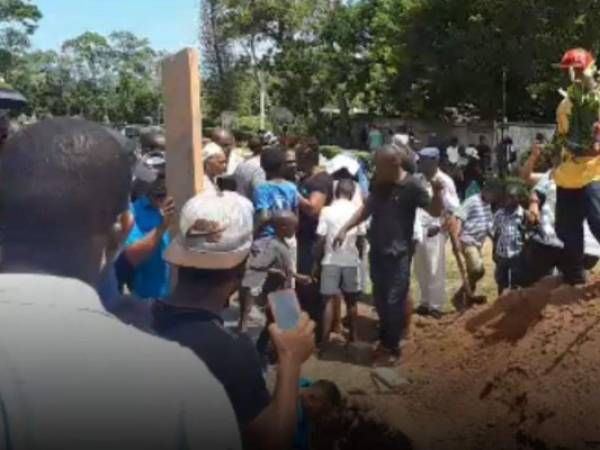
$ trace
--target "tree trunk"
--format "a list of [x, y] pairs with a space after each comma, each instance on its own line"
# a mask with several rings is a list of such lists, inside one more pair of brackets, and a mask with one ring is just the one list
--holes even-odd
[[342, 145], [347, 148], [352, 146], [352, 139], [351, 130], [350, 115], [348, 101], [344, 92], [342, 88], [338, 86], [337, 98], [338, 106], [340, 110], [340, 128], [342, 132]]
[[251, 65], [254, 76], [259, 88], [260, 94], [260, 126], [261, 130], [265, 130], [266, 122], [266, 112], [267, 90], [266, 74], [258, 67], [255, 43], [255, 36], [252, 35], [249, 41]]
[[216, 9], [218, 0], [205, 0], [209, 7], [209, 13], [211, 32], [211, 42], [215, 58], [215, 62], [217, 67], [217, 72], [220, 84], [223, 84], [225, 80], [225, 71], [222, 52], [220, 47], [219, 42], [217, 19], [217, 13]]

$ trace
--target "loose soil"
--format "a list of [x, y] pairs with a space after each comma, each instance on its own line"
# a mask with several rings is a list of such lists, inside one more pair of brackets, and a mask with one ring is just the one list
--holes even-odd
[[[346, 392], [350, 408], [346, 416], [338, 444], [327, 443], [328, 448], [388, 448], [388, 442], [356, 445], [360, 440], [347, 438], [355, 430], [370, 430], [372, 440], [391, 433], [397, 449], [410, 447], [407, 437], [416, 449], [540, 449], [600, 449], [600, 277], [596, 276], [584, 287], [561, 286], [556, 279], [548, 279], [529, 289], [512, 292], [487, 305], [476, 307], [462, 314], [453, 313], [440, 320], [415, 318], [402, 350], [402, 361], [396, 372], [410, 382], [393, 391], [388, 391], [375, 384], [365, 360], [366, 344], [348, 350], [340, 346], [327, 354], [322, 360], [310, 359], [302, 374], [312, 379], [324, 378], [334, 380]], [[376, 317], [370, 307], [362, 304], [360, 333], [363, 340], [372, 342], [376, 334]], [[376, 413], [377, 419], [363, 419]]]

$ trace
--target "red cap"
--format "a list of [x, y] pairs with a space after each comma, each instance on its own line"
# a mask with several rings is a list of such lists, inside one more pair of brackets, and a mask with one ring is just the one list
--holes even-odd
[[564, 55], [559, 65], [559, 67], [563, 69], [567, 69], [571, 68], [584, 70], [591, 66], [591, 65], [595, 63], [595, 60], [592, 54], [588, 51], [581, 48], [577, 48], [568, 50]]

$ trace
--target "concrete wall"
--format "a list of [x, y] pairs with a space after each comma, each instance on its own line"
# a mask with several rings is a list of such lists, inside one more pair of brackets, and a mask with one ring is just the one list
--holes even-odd
[[[452, 137], [457, 137], [462, 145], [478, 144], [480, 135], [486, 136], [489, 145], [493, 147], [501, 140], [501, 130], [499, 125], [492, 122], [480, 122], [463, 125], [454, 125], [441, 121], [406, 120], [390, 118], [381, 118], [372, 120], [358, 119], [353, 122], [352, 133], [352, 138], [357, 147], [360, 142], [361, 130], [370, 123], [374, 123], [381, 127], [388, 140], [387, 129], [395, 131], [397, 127], [404, 124], [413, 130], [422, 147], [426, 145], [432, 133], [436, 133], [439, 142], [443, 145], [447, 145]], [[509, 122], [504, 131], [504, 135], [512, 138], [515, 146], [520, 150], [528, 148], [533, 141], [537, 133], [542, 133], [550, 141], [554, 133], [555, 124], [541, 124]]]

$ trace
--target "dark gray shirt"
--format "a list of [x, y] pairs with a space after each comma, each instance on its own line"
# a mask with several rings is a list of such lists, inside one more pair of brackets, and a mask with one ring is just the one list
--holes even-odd
[[254, 191], [258, 185], [266, 181], [265, 171], [260, 167], [260, 157], [253, 157], [238, 165], [233, 175], [236, 182], [236, 188], [238, 193], [253, 201], [254, 197]]
[[[242, 286], [250, 289], [253, 295], [267, 294], [277, 289], [289, 288], [292, 286], [293, 266], [292, 255], [290, 249], [286, 244], [275, 237], [264, 237], [256, 240], [253, 244], [250, 255], [247, 262], [245, 275], [242, 282]], [[269, 276], [268, 269], [276, 269], [281, 271], [286, 274], [285, 280], [281, 280], [281, 277], [275, 276]]]
[[431, 197], [421, 182], [412, 175], [408, 175], [402, 183], [377, 186], [373, 184], [373, 189], [367, 201], [367, 209], [372, 219], [368, 236], [373, 251], [380, 254], [399, 255], [412, 250], [412, 242], [415, 217], [417, 208], [429, 208]]

